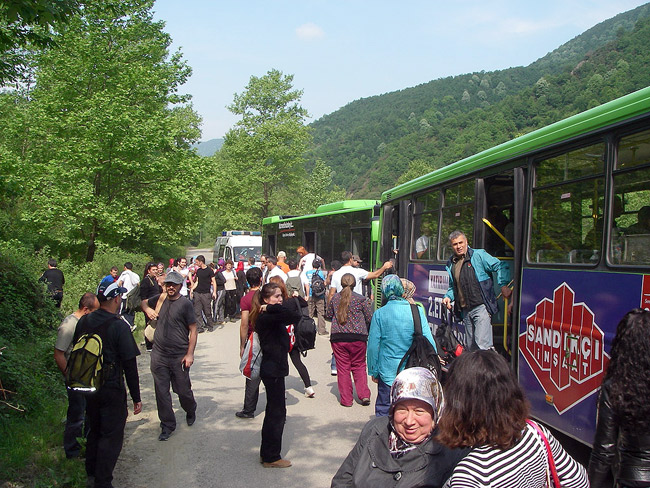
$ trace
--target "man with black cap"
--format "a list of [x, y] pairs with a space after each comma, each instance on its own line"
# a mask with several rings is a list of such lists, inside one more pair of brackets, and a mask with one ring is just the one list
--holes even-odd
[[117, 315], [125, 289], [116, 283], [101, 283], [97, 291], [100, 309], [80, 318], [75, 331], [75, 341], [81, 334], [99, 329], [106, 330], [103, 340], [103, 384], [96, 392], [88, 395], [86, 399], [86, 408], [88, 435], [86, 446], [86, 459], [85, 463], [88, 480], [87, 486], [93, 486], [97, 488], [112, 487], [112, 473], [122, 448], [124, 432], [128, 411], [124, 378], [128, 387], [133, 404], [134, 416], [142, 411], [136, 358], [140, 353], [128, 325]]
[[185, 411], [187, 425], [191, 426], [195, 422], [197, 405], [192, 391], [189, 371], [194, 361], [194, 353], [198, 336], [196, 319], [191, 302], [180, 294], [184, 277], [176, 271], [170, 271], [165, 278], [165, 291], [142, 302], [142, 309], [151, 320], [157, 320], [155, 331], [155, 339], [151, 356], [150, 368], [153, 376], [158, 414], [162, 431], [158, 439], [165, 442], [176, 428], [176, 420], [172, 404], [170, 385], [179, 398], [181, 406]]

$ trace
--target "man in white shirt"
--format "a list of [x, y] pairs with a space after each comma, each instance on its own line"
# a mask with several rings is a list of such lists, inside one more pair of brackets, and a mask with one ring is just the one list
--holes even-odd
[[140, 283], [140, 277], [132, 271], [133, 265], [130, 261], [124, 264], [124, 270], [118, 279], [118, 286], [123, 287], [128, 291], [122, 295], [121, 310], [121, 316], [130, 324], [132, 331], [134, 327], [135, 311], [126, 309], [126, 300], [128, 293]]
[[274, 276], [280, 276], [285, 283], [287, 279], [287, 275], [277, 264], [277, 260], [274, 256], [269, 256], [266, 260], [266, 264], [267, 270], [265, 273], [265, 277], [264, 282], [265, 284], [269, 283], [270, 278]]
[[353, 254], [349, 251], [343, 251], [341, 256], [344, 264], [340, 269], [333, 273], [330, 284], [329, 299], [336, 293], [342, 291], [341, 278], [344, 274], [349, 273], [356, 277], [356, 283], [353, 291], [361, 295], [363, 291], [362, 284], [363, 280], [369, 280], [377, 278], [384, 272], [392, 268], [392, 264], [389, 260], [383, 264], [382, 267], [372, 272], [363, 269], [355, 266], [355, 262], [353, 260]]
[[180, 295], [187, 296], [189, 292], [187, 286], [187, 278], [189, 273], [189, 269], [187, 266], [187, 260], [184, 256], [178, 259], [178, 266], [173, 269], [175, 271], [179, 273], [184, 278], [180, 292]]
[[307, 251], [305, 247], [301, 246], [295, 251], [301, 256], [300, 260], [298, 264], [298, 270], [304, 273], [313, 269], [313, 261], [318, 258], [321, 262], [323, 267], [325, 266], [323, 259], [315, 253], [311, 253]]

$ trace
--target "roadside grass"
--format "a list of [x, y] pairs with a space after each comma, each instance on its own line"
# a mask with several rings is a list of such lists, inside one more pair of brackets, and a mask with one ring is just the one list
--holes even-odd
[[2, 411], [0, 423], [0, 485], [14, 488], [23, 487], [84, 487], [86, 478], [83, 459], [66, 459], [62, 445], [63, 431], [67, 405], [65, 397], [60, 398], [50, 398], [51, 403], [45, 406], [36, 413], [24, 415], [9, 413]]

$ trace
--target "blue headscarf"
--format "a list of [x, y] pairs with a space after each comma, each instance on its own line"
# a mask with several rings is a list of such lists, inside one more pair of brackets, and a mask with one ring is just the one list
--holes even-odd
[[382, 291], [387, 300], [401, 299], [404, 292], [404, 289], [401, 280], [398, 275], [393, 274], [385, 276], [382, 280]]

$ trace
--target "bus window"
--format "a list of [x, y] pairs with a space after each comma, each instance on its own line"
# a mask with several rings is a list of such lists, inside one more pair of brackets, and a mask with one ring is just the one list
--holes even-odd
[[558, 156], [540, 161], [536, 165], [536, 180], [533, 192], [533, 202], [530, 234], [529, 261], [541, 263], [598, 263], [600, 255], [603, 227], [604, 173], [605, 143], [600, 143], [595, 145], [562, 154]]
[[609, 259], [612, 264], [641, 265], [650, 265], [650, 130], [623, 138], [619, 143], [616, 167], [614, 174], [614, 191], [618, 199], [623, 202], [623, 212], [619, 219], [612, 223], [610, 234]]
[[446, 189], [444, 193], [444, 200], [442, 212], [441, 236], [438, 245], [438, 260], [445, 261], [450, 257], [452, 252], [448, 238], [451, 233], [456, 230], [460, 230], [467, 236], [468, 242], [471, 246], [473, 235], [474, 211], [474, 190], [475, 184], [474, 180], [469, 180], [453, 187]]
[[412, 238], [413, 246], [411, 252], [411, 259], [434, 260], [436, 256], [438, 233], [440, 198], [439, 190], [416, 198], [415, 203], [415, 211], [413, 217], [413, 234]]

